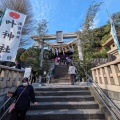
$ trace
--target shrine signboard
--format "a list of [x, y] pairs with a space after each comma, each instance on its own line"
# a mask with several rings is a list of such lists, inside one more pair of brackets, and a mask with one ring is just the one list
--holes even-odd
[[56, 34], [57, 43], [62, 43], [63, 41], [63, 36], [62, 31], [57, 31]]
[[9, 61], [14, 62], [15, 60], [18, 48], [18, 45], [19, 47], [21, 37], [22, 29], [23, 28], [26, 17], [26, 15], [22, 14], [12, 10], [6, 9], [4, 16], [3, 16], [0, 28], [0, 61]]

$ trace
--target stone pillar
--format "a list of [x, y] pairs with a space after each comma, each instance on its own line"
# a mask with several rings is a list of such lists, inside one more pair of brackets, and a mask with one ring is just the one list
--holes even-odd
[[80, 39], [78, 37], [77, 39], [77, 43], [78, 51], [79, 59], [83, 61], [83, 54], [82, 47], [82, 43]]
[[43, 58], [44, 46], [43, 40], [39, 40], [41, 41], [38, 41], [38, 43], [40, 50], [39, 58], [40, 62], [40, 68], [42, 68]]

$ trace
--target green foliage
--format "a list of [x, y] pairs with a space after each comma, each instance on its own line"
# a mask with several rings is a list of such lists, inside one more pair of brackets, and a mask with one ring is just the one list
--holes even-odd
[[[90, 72], [91, 63], [91, 59], [94, 58], [106, 58], [107, 56], [107, 51], [110, 49], [103, 47], [102, 48], [102, 44], [106, 42], [110, 37], [111, 26], [109, 21], [105, 25], [98, 28], [93, 29], [94, 23], [94, 19], [98, 11], [101, 4], [102, 3], [94, 4], [92, 3], [89, 8], [87, 12], [87, 14], [84, 22], [82, 26], [82, 31], [79, 31], [79, 39], [80, 39], [82, 43], [80, 47], [82, 47], [83, 55], [84, 57], [82, 63], [80, 60], [80, 62], [84, 68], [85, 67]], [[118, 14], [114, 14], [113, 16], [115, 23], [115, 27], [118, 35], [120, 35], [120, 13], [116, 13]], [[81, 71], [81, 68], [78, 64], [79, 73], [83, 76], [84, 76], [84, 71]]]
[[16, 57], [16, 60], [20, 61], [20, 57], [22, 54], [23, 53], [27, 50], [23, 48], [19, 48], [21, 49], [18, 49]]
[[85, 74], [84, 69], [90, 76], [91, 72], [91, 68], [93, 66], [89, 63], [83, 65], [83, 63], [82, 65], [80, 61], [79, 61], [75, 64], [75, 68], [76, 67], [78, 72], [80, 76], [80, 78], [85, 78]]
[[28, 64], [30, 65], [28, 66], [31, 66], [33, 71], [34, 71], [38, 72], [36, 74], [36, 76], [43, 75], [44, 70], [45, 71], [48, 72], [49, 68], [49, 63], [47, 61], [43, 61], [43, 65], [41, 70], [40, 67], [40, 62], [39, 57], [40, 49], [36, 48], [32, 48], [34, 47], [28, 49], [20, 56], [20, 60], [26, 62]]
[[49, 59], [54, 58], [54, 55], [51, 50], [45, 49], [44, 48], [44, 52], [43, 55], [44, 59]]
[[20, 57], [20, 60], [26, 62], [36, 71], [39, 69], [39, 63], [40, 63], [39, 59], [39, 55], [40, 49], [32, 48], [27, 49]]
[[107, 56], [107, 51], [109, 50], [103, 47], [100, 51], [96, 52], [93, 53], [94, 58], [106, 58]]
[[48, 72], [49, 70], [50, 65], [49, 64], [45, 59], [43, 62], [43, 68], [42, 66], [43, 73], [44, 71]]
[[116, 24], [116, 32], [119, 37], [120, 35], [120, 26], [117, 26]]
[[[85, 20], [82, 25], [82, 33], [80, 30], [79, 34], [79, 38], [81, 41], [82, 42], [80, 47], [82, 48], [83, 56], [84, 56], [83, 60], [83, 64], [85, 64], [89, 62], [93, 55], [94, 47], [96, 43], [97, 46], [96, 39], [94, 39], [98, 36], [94, 36], [97, 34], [94, 34], [93, 30], [94, 24], [94, 19], [96, 15], [100, 8], [100, 5], [103, 3], [97, 3], [93, 2], [89, 7], [87, 11]], [[98, 35], [102, 33], [100, 32], [96, 29], [96, 31], [98, 31], [97, 35], [99, 36], [101, 35]], [[102, 32], [102, 29], [101, 30]]]
[[112, 16], [113, 20], [115, 24], [116, 25], [120, 26], [120, 12], [115, 12], [117, 13], [113, 13]]
[[101, 45], [105, 43], [110, 37], [110, 34], [107, 34], [103, 36], [100, 42], [101, 44]]
[[85, 74], [80, 64], [82, 63], [79, 62], [75, 65], [78, 72], [81, 78], [85, 77]]
[[[44, 75], [44, 71], [46, 71], [48, 73], [50, 65], [49, 64], [46, 60], [42, 62], [44, 63], [43, 64], [42, 69], [37, 69], [36, 72], [37, 70], [36, 76], [43, 75]], [[39, 65], [38, 64], [38, 66], [39, 66]]]
[[70, 56], [73, 57], [75, 61], [79, 61], [79, 58], [77, 45], [75, 45], [73, 46], [74, 50], [74, 54]]

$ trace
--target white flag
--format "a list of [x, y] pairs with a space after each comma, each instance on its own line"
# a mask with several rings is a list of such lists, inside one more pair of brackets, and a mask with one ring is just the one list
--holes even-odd
[[111, 28], [111, 33], [114, 41], [118, 49], [118, 53], [120, 54], [120, 47], [119, 40], [118, 40], [116, 32], [114, 23], [111, 16], [110, 15], [107, 9], [106, 10], [107, 12], [110, 20]]
[[14, 62], [16, 57], [17, 52], [21, 37], [22, 29], [25, 21], [26, 15], [22, 14], [12, 10], [6, 9], [4, 16], [3, 16], [0, 28], [0, 61], [9, 61]]
[[119, 40], [118, 40], [116, 32], [114, 23], [111, 17], [110, 16], [111, 29], [111, 33], [114, 41], [118, 49], [118, 53], [120, 54], [120, 47]]
[[63, 56], [65, 53], [64, 52], [64, 48], [62, 48]]
[[58, 50], [59, 49], [55, 48], [56, 55], [58, 56]]
[[72, 48], [68, 46], [68, 47], [71, 52], [75, 52], [74, 51]]

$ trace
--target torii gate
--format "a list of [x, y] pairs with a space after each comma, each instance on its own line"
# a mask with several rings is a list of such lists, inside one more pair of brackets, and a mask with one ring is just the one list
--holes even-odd
[[78, 33], [74, 32], [68, 33], [64, 33], [63, 35], [62, 31], [56, 31], [56, 34], [47, 34], [41, 38], [40, 39], [39, 35], [31, 35], [30, 37], [36, 41], [37, 43], [37, 47], [41, 48], [40, 57], [41, 62], [40, 63], [40, 67], [42, 67], [43, 58], [44, 44], [49, 44], [44, 41], [49, 40], [47, 41], [52, 40], [57, 40], [57, 43], [53, 46], [61, 46], [66, 44], [68, 43], [64, 43], [63, 40], [64, 39], [76, 38], [75, 41], [76, 39], [77, 43], [79, 58], [81, 60], [83, 60], [83, 57], [81, 45], [81, 39], [80, 41]]

